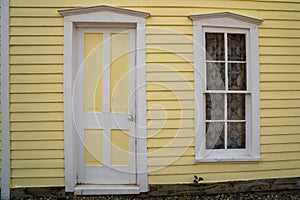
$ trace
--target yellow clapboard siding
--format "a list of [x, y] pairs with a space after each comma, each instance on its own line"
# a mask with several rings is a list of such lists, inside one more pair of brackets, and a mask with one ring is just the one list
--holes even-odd
[[300, 57], [298, 56], [280, 56], [276, 55], [278, 56], [260, 56], [260, 62], [264, 64], [270, 63], [274, 63], [278, 64], [282, 63], [283, 64], [293, 64], [300, 63]]
[[291, 134], [299, 134], [300, 132], [300, 125], [296, 126], [277, 126], [261, 127], [261, 135], [274, 135]]
[[288, 91], [293, 90], [300, 91], [300, 81], [298, 82], [277, 82], [273, 81], [275, 82], [263, 82], [259, 85], [261, 85], [261, 90], [266, 91], [276, 91], [280, 90], [282, 91], [286, 90]]
[[194, 138], [192, 137], [190, 138], [160, 138], [156, 139], [152, 138], [149, 138], [147, 142], [149, 148], [166, 148], [181, 147], [185, 147], [194, 146]]
[[63, 103], [13, 103], [10, 105], [10, 109], [15, 112], [58, 112], [63, 110]]
[[40, 84], [12, 84], [10, 90], [11, 93], [43, 93], [48, 92], [46, 93], [55, 92], [63, 92], [63, 85], [61, 84], [44, 84], [38, 83]]
[[261, 38], [263, 37], [259, 38], [259, 42], [260, 46], [283, 46], [287, 47], [291, 46], [291, 47], [295, 46], [298, 47], [300, 42], [300, 38], [270, 38]]
[[63, 36], [52, 36], [46, 35], [48, 36], [11, 36], [10, 41], [10, 45], [30, 45], [28, 46], [37, 45], [62, 45], [63, 43]]
[[50, 122], [15, 122], [11, 123], [11, 131], [32, 131], [49, 130], [63, 130], [63, 122], [54, 122], [48, 121]]
[[187, 53], [188, 54], [178, 53], [170, 53], [164, 54], [154, 53], [152, 54], [147, 54], [146, 57], [146, 61], [147, 63], [158, 62], [164, 63], [175, 62], [179, 62], [184, 63], [188, 62], [189, 63], [193, 62], [193, 54]]
[[[300, 46], [298, 47], [260, 47], [259, 50], [260, 54], [263, 55], [300, 55]], [[276, 31], [275, 29], [274, 31]]]
[[[300, 72], [299, 74], [295, 73], [283, 74], [282, 72], [281, 74], [275, 73], [274, 74], [270, 73], [263, 73], [260, 75], [261, 81], [267, 82], [265, 81], [272, 81], [276, 82], [274, 81], [282, 82], [299, 82], [300, 78]], [[292, 84], [294, 83], [290, 83]]]
[[[118, 0], [109, 1], [105, 0], [101, 3], [105, 4], [133, 7], [159, 7], [184, 8], [188, 8], [205, 7], [203, 6], [214, 8], [219, 8], [228, 9], [226, 8], [245, 9], [243, 8], [259, 10], [257, 9], [266, 10], [299, 10], [299, 4], [290, 2], [285, 3], [285, 6], [283, 7], [281, 2], [271, 2], [273, 3], [262, 1], [263, 2], [251, 1], [228, 1], [224, 2], [220, 1], [197, 1], [197, 2], [190, 0], [185, 1], [175, 0], [171, 2], [155, 0], [150, 2], [145, 2], [137, 4], [135, 0], [127, 0], [126, 2]], [[91, 0], [84, 2], [78, 0], [74, 1], [68, 0], [62, 2], [58, 0], [54, 0], [50, 2], [37, 2], [33, 0], [29, 0], [25, 3], [21, 0], [14, 0], [11, 4], [12, 7], [53, 7], [62, 8], [67, 7], [86, 6], [93, 5], [97, 5], [100, 3], [95, 0]]]
[[11, 100], [10, 98], [11, 103], [17, 102], [19, 103], [24, 102], [22, 103], [31, 102], [29, 103], [38, 102], [62, 102], [63, 100], [63, 94], [61, 93], [46, 93], [44, 94], [11, 94], [10, 96]]
[[63, 112], [53, 112], [49, 113], [49, 112], [47, 113], [11, 113], [10, 118], [11, 121], [14, 122], [19, 122], [26, 121], [30, 122], [30, 121], [34, 122], [41, 121], [63, 121]]
[[12, 55], [14, 56], [10, 56], [10, 63], [13, 64], [62, 64], [63, 62], [63, 55]]
[[155, 107], [159, 106], [160, 108], [167, 109], [179, 109], [177, 108], [186, 109], [194, 109], [194, 102], [193, 100], [185, 101], [170, 101], [166, 100], [154, 101], [156, 100], [152, 101], [148, 100], [147, 103], [147, 109], [155, 109]]
[[10, 54], [13, 55], [50, 55], [62, 55], [63, 53], [63, 46], [12, 46], [10, 49]]
[[176, 34], [174, 35], [146, 35], [146, 44], [168, 44], [172, 43], [171, 44], [175, 42], [179, 44], [193, 44], [193, 38], [190, 34], [189, 36], [180, 34]]
[[194, 96], [194, 92], [192, 91], [175, 91], [171, 92], [147, 92], [147, 100], [175, 100], [179, 101], [184, 100], [192, 100]]
[[194, 67], [192, 63], [148, 63], [146, 68], [147, 72], [192, 72], [194, 71]]
[[[194, 90], [194, 86], [193, 82], [187, 82], [189, 81], [183, 82], [179, 82], [173, 81], [175, 82], [156, 81], [158, 82], [151, 82], [147, 83], [147, 91], [178, 91], [183, 90], [185, 91], [190, 90]], [[179, 76], [181, 76], [180, 74]], [[154, 76], [153, 78], [155, 78]]]
[[[149, 165], [154, 167], [161, 166], [180, 166], [185, 165], [188, 163], [190, 163], [192, 165], [200, 165], [202, 164], [198, 164], [193, 160], [195, 159], [194, 156], [181, 156], [179, 157], [149, 157], [148, 160]], [[300, 152], [284, 152], [282, 153], [269, 153], [261, 154], [262, 159], [264, 162], [269, 161], [286, 161], [299, 160]]]
[[298, 100], [292, 100], [288, 99], [282, 100], [276, 100], [270, 99], [272, 100], [262, 100], [260, 103], [261, 108], [292, 108], [299, 107], [300, 103], [300, 99]]
[[63, 131], [37, 131], [35, 132], [11, 132], [11, 140], [14, 141], [21, 141], [32, 140], [30, 141], [37, 140], [41, 140], [39, 141], [46, 140], [60, 140], [64, 139], [64, 135]]
[[11, 168], [14, 169], [37, 169], [35, 168], [43, 169], [47, 169], [56, 168], [56, 169], [60, 168], [64, 168], [64, 159], [47, 159], [43, 160], [12, 160], [11, 164]]
[[273, 136], [275, 135], [269, 136], [262, 136], [261, 139], [261, 144], [275, 144], [273, 143], [278, 144], [283, 143], [287, 144], [292, 143], [298, 143], [296, 142], [300, 143], [300, 134], [294, 134], [290, 135], [279, 135]]
[[[300, 23], [299, 14], [300, 4], [293, 1], [270, 0], [256, 1], [207, 1], [201, 0], [196, 2], [192, 0], [183, 1], [177, 0], [170, 2], [157, 0], [140, 2], [133, 0], [105, 0], [101, 3], [149, 12], [151, 16], [147, 19], [147, 104], [149, 129], [147, 130], [150, 169], [149, 183], [192, 183], [194, 174], [200, 174], [208, 181], [246, 180], [255, 178], [290, 177], [299, 175], [299, 142], [299, 102], [300, 96], [298, 86], [300, 69], [298, 66], [300, 62], [298, 50], [300, 46], [299, 27]], [[264, 18], [264, 22], [259, 27], [260, 40], [261, 103], [261, 108], [270, 108], [261, 110], [262, 119], [261, 128], [262, 154], [263, 162], [250, 163], [250, 169], [246, 163], [225, 163], [203, 164], [194, 162], [194, 149], [193, 144], [184, 146], [185, 142], [193, 141], [194, 137], [193, 111], [194, 107], [193, 76], [193, 32], [192, 21], [186, 16], [193, 14], [214, 12], [229, 11], [254, 17]], [[54, 1], [18, 0], [11, 0], [11, 27], [10, 52], [14, 59], [10, 68], [11, 73], [19, 76], [30, 75], [24, 79], [17, 77], [18, 84], [11, 84], [11, 102], [17, 102], [10, 105], [12, 120], [33, 120], [32, 123], [22, 122], [12, 122], [12, 129], [18, 130], [11, 132], [12, 142], [22, 142], [27, 144], [41, 141], [48, 143], [49, 148], [56, 145], [48, 142], [63, 142], [63, 126], [62, 117], [63, 105], [62, 82], [63, 65], [62, 61], [63, 45], [63, 18], [57, 13], [58, 9], [84, 6], [99, 5], [97, 0], [80, 1], [76, 0]], [[50, 186], [64, 186], [64, 182], [63, 145], [60, 150], [12, 150], [12, 157], [13, 169], [11, 187]], [[171, 160], [172, 166], [157, 172], [155, 167], [167, 164]], [[49, 168], [55, 168], [59, 170], [56, 175], [54, 170], [47, 174], [47, 163]], [[178, 72], [184, 72], [183, 77], [189, 81], [178, 79]], [[164, 120], [162, 112], [166, 113], [170, 120]], [[53, 77], [43, 79], [40, 74]], [[184, 120], [176, 120], [181, 113]], [[55, 178], [41, 178], [53, 174]], [[58, 119], [59, 123], [49, 122]], [[47, 122], [39, 123], [44, 118]], [[167, 92], [168, 88], [175, 92]], [[42, 91], [46, 93], [33, 94]], [[52, 114], [45, 116], [48, 111]], [[214, 169], [215, 173], [208, 173]], [[58, 56], [55, 60], [52, 56]], [[23, 134], [29, 134], [26, 138]], [[165, 160], [163, 164], [158, 162]], [[42, 116], [40, 120], [36, 118]]]
[[282, 117], [295, 116], [299, 117], [300, 115], [300, 106], [299, 104], [299, 108], [295, 108], [279, 109], [261, 109], [261, 116], [264, 117]]
[[228, 163], [225, 165], [222, 163], [202, 163], [198, 165], [194, 165], [172, 166], [167, 166], [163, 168], [159, 167], [149, 167], [150, 175], [157, 175], [178, 174], [184, 173], [187, 174], [191, 174], [195, 173], [199, 171], [202, 173], [221, 173], [219, 172], [225, 173], [236, 172], [236, 169], [239, 169], [239, 172], [253, 172], [263, 170], [267, 170], [290, 169], [295, 169], [299, 166], [300, 162], [300, 160], [295, 160], [297, 161], [291, 161], [269, 162], [265, 162], [261, 163], [257, 162], [247, 163], [247, 165], [241, 162], [239, 163]]
[[157, 138], [155, 139], [164, 138], [179, 138], [183, 137], [188, 138], [193, 138], [195, 134], [195, 129], [193, 128], [182, 128], [180, 129], [164, 129], [156, 130], [158, 129], [147, 130], [147, 137], [150, 138]]
[[48, 26], [62, 26], [63, 24], [63, 18], [58, 16], [59, 17], [54, 18], [32, 17], [33, 18], [29, 17], [24, 18], [20, 17], [11, 17], [10, 20], [10, 26], [43, 26], [41, 27]]
[[[160, 25], [152, 25], [150, 24], [146, 26], [147, 35], [177, 35], [177, 37], [185, 37], [185, 35], [191, 36], [193, 33], [193, 31], [192, 26], [186, 25], [187, 24], [178, 26], [176, 25], [168, 25], [164, 24]], [[161, 44], [156, 43], [155, 45], [159, 45]], [[183, 44], [178, 44], [181, 45], [185, 45]], [[170, 43], [169, 45], [171, 45]]]
[[295, 100], [300, 99], [300, 93], [297, 91], [264, 91], [260, 93], [261, 95], [261, 99], [266, 100], [280, 100], [278, 99], [285, 100]]
[[148, 18], [146, 23], [150, 25], [182, 25], [192, 25], [192, 21], [189, 18], [185, 17], [169, 17], [163, 16], [165, 17], [152, 17]]
[[49, 149], [47, 150], [12, 150], [11, 153], [11, 159], [14, 160], [19, 160], [30, 159], [28, 160], [37, 159], [63, 159], [64, 157], [64, 151], [63, 149], [57, 150], [53, 150]]
[[11, 177], [14, 178], [26, 178], [47, 177], [51, 177], [55, 178], [60, 177], [64, 177], [64, 169], [12, 169], [11, 172]]
[[[282, 178], [291, 177], [297, 177], [300, 172], [300, 170], [298, 169], [283, 169], [281, 170], [257, 171], [249, 172], [238, 172], [224, 173], [220, 172], [220, 173], [203, 174], [199, 171], [193, 172], [198, 175], [203, 177], [206, 183], [207, 182], [219, 182], [231, 180], [233, 181], [235, 180], [239, 181], [243, 180], [247, 180], [260, 179], [272, 177]], [[183, 183], [192, 183], [194, 175], [192, 174], [186, 174], [182, 173], [182, 174], [177, 173], [176, 175], [167, 175], [149, 176], [149, 182], [153, 184], [163, 184], [178, 183], [176, 184]]]
[[277, 152], [275, 153], [265, 153], [261, 154], [262, 160], [265, 161], [278, 161], [285, 160], [283, 161], [294, 160], [298, 160], [298, 159], [300, 156], [300, 152]]
[[259, 17], [263, 19], [282, 19], [286, 20], [293, 19], [291, 20], [299, 19], [300, 17], [300, 13], [296, 11], [297, 12], [282, 12], [278, 11], [280, 12], [268, 11], [260, 11], [259, 13]]
[[15, 36], [45, 36], [49, 35], [58, 36], [63, 36], [63, 27], [43, 27], [45, 26], [37, 27], [26, 27], [22, 26], [20, 27], [10, 27], [10, 35]]
[[62, 74], [63, 72], [63, 66], [61, 65], [54, 65], [50, 64], [52, 65], [10, 65], [10, 74], [20, 74], [18, 73], [25, 74]]
[[161, 72], [159, 73], [147, 73], [146, 78], [146, 79], [148, 82], [171, 81], [184, 82], [193, 81], [194, 79], [194, 73], [192, 72], [169, 72], [167, 73]]
[[300, 117], [281, 117], [275, 118], [271, 117], [273, 118], [261, 118], [261, 126], [279, 126], [300, 125]]
[[26, 74], [27, 75], [21, 74], [10, 75], [11, 81], [9, 82], [14, 83], [62, 83], [63, 81], [63, 75], [61, 74], [40, 74], [36, 75]]
[[[293, 20], [296, 18], [291, 18], [291, 20], [284, 19], [284, 20], [275, 19], [275, 15], [273, 19], [264, 19], [264, 22], [258, 27], [261, 28], [273, 28], [290, 29], [298, 29], [300, 25], [300, 20]], [[293, 15], [296, 13], [294, 12], [289, 13], [292, 15]]]
[[63, 177], [58, 177], [60, 178], [54, 177], [39, 177], [37, 178], [12, 178], [11, 181], [11, 186], [15, 188], [34, 187], [47, 187], [60, 186], [64, 186], [65, 184], [65, 178]]
[[152, 110], [150, 109], [147, 113], [147, 119], [185, 119], [189, 118], [194, 119], [194, 110], [163, 110], [165, 109], [159, 110]]
[[189, 44], [178, 44], [174, 43], [172, 44], [149, 44], [146, 49], [147, 53], [152, 53], [163, 52], [161, 53], [169, 52], [174, 53], [172, 52], [181, 53], [193, 53], [193, 45]]
[[300, 69], [299, 65], [295, 64], [296, 65], [288, 65], [280, 64], [276, 65], [272, 64], [261, 64], [260, 67], [260, 72], [265, 73], [300, 73]]
[[58, 140], [56, 141], [15, 141], [11, 142], [11, 149], [14, 150], [37, 150], [46, 149], [48, 150], [53, 149], [63, 149], [63, 145], [64, 145], [62, 140]]
[[148, 157], [174, 157], [178, 158], [180, 156], [194, 156], [194, 148], [192, 147], [184, 147], [166, 148], [149, 148], [148, 146]]
[[261, 152], [263, 153], [267, 153], [284, 152], [299, 152], [300, 150], [300, 143], [291, 143], [287, 144], [269, 144], [261, 145]]
[[54, 17], [58, 17], [60, 16], [58, 12], [57, 13], [57, 8], [42, 8], [44, 7], [36, 8], [20, 8], [14, 7], [10, 9], [10, 15], [13, 17], [32, 16], [30, 17], [48, 17], [52, 16]]
[[147, 120], [147, 126], [148, 130], [153, 129], [170, 128], [176, 128], [174, 129], [181, 128], [193, 128], [194, 126], [194, 120], [192, 119], [174, 119], [170, 120], [166, 119], [167, 120]]

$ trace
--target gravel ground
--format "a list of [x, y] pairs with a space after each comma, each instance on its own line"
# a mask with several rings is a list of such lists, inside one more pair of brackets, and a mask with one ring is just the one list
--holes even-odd
[[267, 192], [252, 192], [244, 193], [224, 194], [220, 194], [200, 196], [172, 196], [172, 195], [164, 197], [150, 197], [139, 195], [122, 195], [100, 196], [68, 196], [65, 198], [43, 197], [25, 198], [23, 199], [32, 200], [47, 200], [45, 199], [54, 200], [64, 200], [62, 199], [71, 200], [140, 200], [144, 199], [153, 200], [174, 200], [172, 199], [179, 200], [221, 200], [262, 200], [300, 200], [300, 189], [295, 191], [289, 191]]

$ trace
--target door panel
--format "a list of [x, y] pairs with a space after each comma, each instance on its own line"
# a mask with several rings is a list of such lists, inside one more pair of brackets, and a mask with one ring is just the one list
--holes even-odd
[[84, 112], [102, 112], [102, 79], [103, 47], [102, 43], [103, 41], [103, 33], [85, 33], [84, 36]]
[[114, 34], [110, 34], [111, 42], [111, 59], [110, 76], [111, 82], [110, 87], [111, 97], [111, 101], [110, 112], [128, 112], [129, 108], [129, 87], [130, 81], [129, 83], [130, 75], [129, 70], [130, 64], [129, 35], [128, 33]]
[[84, 154], [84, 165], [87, 166], [102, 166], [103, 164], [103, 150], [102, 146], [103, 142], [103, 130], [95, 130], [85, 129], [84, 132], [85, 151]]
[[77, 33], [78, 46], [77, 50], [78, 56], [77, 77], [74, 90], [76, 94], [75, 102], [76, 106], [75, 118], [79, 136], [78, 144], [79, 154], [78, 164], [79, 168], [78, 179], [80, 183], [89, 184], [136, 184], [136, 167], [135, 114], [135, 53], [134, 49], [135, 31], [133, 30], [120, 29], [78, 28]]

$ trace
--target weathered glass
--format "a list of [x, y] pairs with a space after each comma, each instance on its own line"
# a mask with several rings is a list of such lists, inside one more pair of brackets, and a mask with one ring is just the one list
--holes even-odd
[[225, 63], [206, 63], [206, 78], [207, 90], [224, 90], [225, 88]]
[[245, 34], [227, 34], [228, 50], [228, 60], [231, 61], [246, 61], [246, 43]]
[[227, 94], [227, 119], [230, 120], [244, 120], [245, 118], [245, 94]]
[[225, 60], [224, 34], [222, 33], [207, 33], [205, 34], [206, 52], [206, 60]]
[[224, 94], [206, 94], [206, 119], [209, 120], [223, 120], [224, 118]]
[[206, 149], [223, 149], [225, 148], [224, 135], [224, 123], [222, 122], [207, 122], [206, 125]]
[[246, 64], [244, 63], [229, 63], [228, 66], [228, 89], [231, 90], [245, 90], [247, 89], [246, 78]]
[[245, 138], [245, 123], [241, 122], [229, 122], [227, 126], [227, 148], [230, 149], [243, 149], [246, 147]]

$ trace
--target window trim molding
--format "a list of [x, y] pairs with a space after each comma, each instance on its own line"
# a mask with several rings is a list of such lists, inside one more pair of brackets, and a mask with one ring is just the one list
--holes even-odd
[[[74, 47], [76, 44], [76, 29], [77, 25], [88, 25], [89, 27], [98, 25], [101, 23], [106, 23], [131, 24], [135, 26], [136, 32], [136, 71], [137, 75], [136, 80], [136, 88], [138, 89], [136, 95], [136, 104], [138, 105], [136, 109], [136, 130], [139, 135], [137, 139], [137, 184], [139, 187], [138, 192], [148, 192], [147, 150], [146, 116], [146, 57], [145, 53], [146, 33], [145, 25], [146, 19], [150, 14], [145, 12], [137, 11], [103, 5], [98, 6], [84, 7], [57, 11], [64, 17], [64, 146], [65, 168], [65, 192], [74, 192], [77, 181], [77, 165], [75, 146], [76, 145], [75, 128], [72, 104], [73, 86], [75, 75], [73, 71], [73, 66], [76, 62], [76, 51]], [[133, 192], [128, 189], [120, 188], [118, 190], [112, 189], [113, 193], [128, 193]], [[87, 192], [105, 192], [105, 190], [98, 190], [90, 191], [91, 187]]]
[[[261, 160], [260, 155], [260, 95], [259, 72], [259, 60], [258, 37], [258, 25], [264, 20], [228, 12], [221, 12], [219, 13], [214, 13], [191, 15], [189, 17], [193, 22], [194, 52], [194, 65], [195, 97], [195, 161], [200, 162], [236, 161], [257, 161]], [[219, 155], [212, 153], [206, 154], [205, 145], [202, 138], [205, 137], [205, 132], [203, 127], [205, 122], [203, 111], [205, 107], [204, 102], [205, 78], [205, 70], [203, 66], [205, 63], [205, 51], [203, 39], [204, 37], [203, 33], [205, 28], [239, 29], [245, 29], [249, 31], [249, 41], [250, 46], [249, 49], [250, 57], [247, 64], [249, 64], [247, 77], [250, 78], [248, 87], [251, 92], [251, 113], [250, 120], [251, 124], [250, 137], [250, 141], [245, 141], [250, 143], [247, 150], [248, 151], [247, 155]]]

